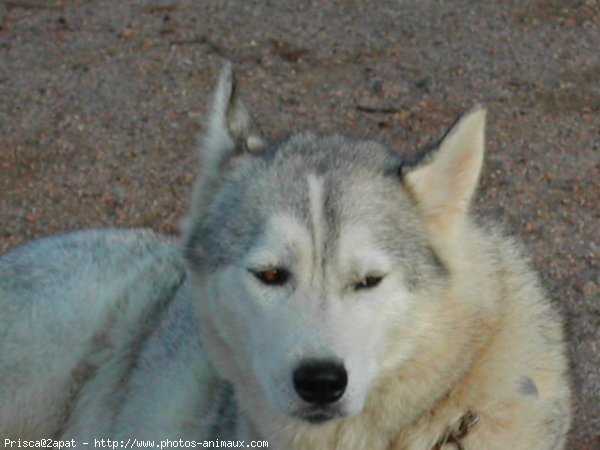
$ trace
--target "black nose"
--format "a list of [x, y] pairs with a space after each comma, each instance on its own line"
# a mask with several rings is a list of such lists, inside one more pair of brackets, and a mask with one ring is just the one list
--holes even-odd
[[307, 402], [314, 404], [325, 404], [332, 403], [338, 400], [343, 394], [347, 385], [347, 373], [343, 365], [330, 360], [310, 360], [302, 363], [294, 370], [293, 375], [294, 388], [300, 397]]

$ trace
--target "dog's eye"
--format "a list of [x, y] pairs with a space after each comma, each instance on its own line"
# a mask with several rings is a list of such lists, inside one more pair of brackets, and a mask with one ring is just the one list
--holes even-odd
[[279, 286], [285, 284], [289, 277], [289, 273], [286, 269], [280, 268], [272, 268], [272, 269], [252, 271], [251, 272], [254, 276], [263, 283], [269, 285]]
[[354, 285], [355, 290], [366, 289], [372, 288], [376, 286], [380, 283], [383, 278], [383, 276], [375, 275], [369, 275]]

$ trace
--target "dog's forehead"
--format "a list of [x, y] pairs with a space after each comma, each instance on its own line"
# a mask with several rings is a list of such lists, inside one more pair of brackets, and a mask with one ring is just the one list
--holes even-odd
[[268, 163], [252, 176], [263, 181], [252, 183], [257, 189], [255, 193], [258, 196], [270, 195], [300, 209], [308, 204], [309, 187], [316, 185], [306, 180], [318, 180], [322, 190], [329, 196], [338, 195], [349, 186], [357, 185], [374, 189], [380, 180], [386, 177], [396, 179], [397, 170], [401, 163], [401, 159], [399, 155], [379, 143], [371, 141], [359, 141], [340, 136], [319, 137], [309, 132], [293, 136], [276, 147], [271, 155], [265, 156]]
[[396, 175], [402, 159], [397, 154], [378, 143], [370, 141], [356, 141], [341, 136], [319, 137], [307, 133], [294, 136], [280, 145], [268, 159], [267, 163], [249, 176], [245, 188], [248, 202], [255, 205], [258, 213], [266, 217], [284, 211], [302, 220], [313, 230], [318, 229], [317, 223], [333, 225], [337, 221], [365, 220], [365, 216], [372, 216], [377, 212], [381, 215], [387, 211], [383, 204], [394, 202], [393, 197], [404, 190]]
[[[415, 213], [408, 196], [397, 176], [397, 170], [401, 162], [400, 157], [380, 144], [368, 141], [356, 141], [338, 136], [320, 138], [311, 134], [295, 135], [248, 166], [241, 173], [232, 175], [219, 191], [206, 222], [195, 228], [191, 242], [199, 246], [202, 259], [214, 267], [239, 261], [262, 241], [273, 217], [284, 215], [295, 219], [311, 236], [311, 246], [317, 249], [334, 248], [339, 241], [341, 230], [349, 229], [350, 224], [362, 225], [351, 229], [356, 236], [356, 230], [368, 230], [373, 242], [393, 255], [398, 253], [401, 241], [415, 241], [414, 234], [419, 232]], [[331, 255], [331, 251], [323, 250], [323, 259]]]
[[302, 133], [293, 136], [284, 142], [278, 145], [273, 160], [273, 169], [284, 172], [291, 170], [298, 172], [312, 172], [318, 174], [340, 170], [351, 171], [369, 169], [382, 172], [393, 172], [402, 163], [399, 155], [385, 146], [375, 141], [355, 140], [339, 135], [321, 137], [310, 133]]

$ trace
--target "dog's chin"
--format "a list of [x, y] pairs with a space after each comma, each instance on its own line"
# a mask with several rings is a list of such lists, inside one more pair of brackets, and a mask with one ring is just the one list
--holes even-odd
[[303, 422], [313, 425], [322, 425], [336, 419], [340, 419], [346, 416], [339, 408], [333, 407], [311, 407], [295, 412], [293, 416]]

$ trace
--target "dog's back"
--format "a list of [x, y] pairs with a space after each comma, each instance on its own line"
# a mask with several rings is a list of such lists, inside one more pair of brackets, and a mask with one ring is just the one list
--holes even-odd
[[150, 231], [90, 231], [44, 239], [24, 246], [0, 257], [0, 433], [3, 439], [12, 437], [45, 438], [56, 435], [66, 420], [75, 394], [117, 350], [152, 324], [157, 310], [170, 299], [183, 280], [184, 272], [179, 256], [172, 242]]

